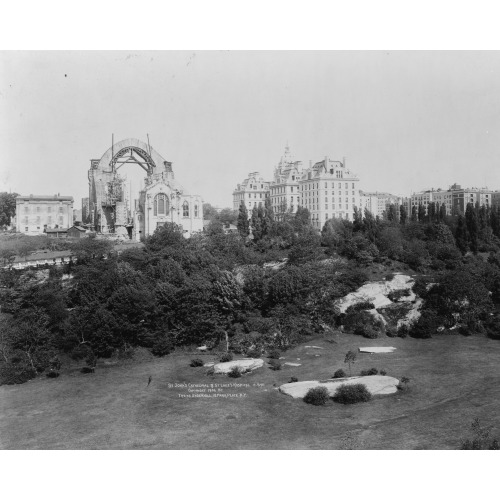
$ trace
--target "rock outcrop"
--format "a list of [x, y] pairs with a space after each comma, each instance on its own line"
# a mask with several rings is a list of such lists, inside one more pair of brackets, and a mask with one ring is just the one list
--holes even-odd
[[311, 388], [320, 387], [326, 387], [330, 396], [334, 396], [337, 388], [343, 385], [364, 384], [372, 395], [385, 395], [397, 392], [397, 387], [399, 380], [393, 377], [378, 375], [371, 376], [367, 376], [351, 377], [339, 379], [331, 379], [323, 381], [309, 381], [295, 382], [284, 384], [279, 387], [279, 391], [294, 398], [303, 398]]

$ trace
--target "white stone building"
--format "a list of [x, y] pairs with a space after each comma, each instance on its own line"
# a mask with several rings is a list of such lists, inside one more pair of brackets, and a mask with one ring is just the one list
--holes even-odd
[[270, 194], [271, 204], [274, 214], [276, 220], [281, 220], [286, 212], [293, 214], [297, 211], [297, 207], [300, 206], [301, 200], [299, 185], [303, 170], [301, 161], [293, 161], [288, 145], [285, 147], [285, 153], [275, 169], [273, 181], [270, 186]]
[[16, 199], [16, 231], [31, 235], [43, 234], [46, 229], [61, 228], [67, 228], [73, 226], [73, 197], [69, 196], [61, 196], [59, 194], [52, 196], [40, 195], [18, 196]]
[[270, 182], [265, 180], [260, 174], [259, 172], [253, 172], [248, 174], [248, 177], [240, 185], [239, 183], [233, 193], [233, 209], [238, 210], [242, 201], [244, 202], [248, 211], [250, 216], [254, 206], [258, 207], [260, 203], [264, 207], [265, 201], [269, 196], [270, 188]]
[[299, 181], [300, 193], [300, 205], [308, 209], [311, 215], [311, 223], [316, 229], [320, 230], [329, 218], [342, 218], [353, 221], [354, 207], [360, 207], [359, 184], [359, 178], [346, 168], [345, 162], [335, 161], [325, 157], [325, 159], [304, 170]]

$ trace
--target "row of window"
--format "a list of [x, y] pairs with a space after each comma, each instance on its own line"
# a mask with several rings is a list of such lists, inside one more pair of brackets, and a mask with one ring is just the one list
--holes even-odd
[[[42, 207], [38, 206], [34, 207], [32, 208], [34, 208], [33, 212], [35, 213], [39, 213], [42, 211]], [[30, 213], [30, 208], [29, 206], [25, 206], [24, 208], [24, 212], [26, 213]], [[59, 206], [58, 209], [59, 213], [64, 213], [64, 208], [63, 206]], [[47, 208], [47, 212], [50, 213], [52, 212], [52, 206], [48, 205], [50, 206], [45, 207]]]
[[[170, 214], [170, 202], [168, 196], [164, 193], [160, 193], [155, 196], [153, 203], [153, 210], [154, 216], [166, 216]], [[182, 206], [182, 217], [189, 217], [190, 211], [189, 201], [185, 200]], [[194, 217], [197, 218], [199, 217], [199, 208], [198, 204], [194, 204]]]

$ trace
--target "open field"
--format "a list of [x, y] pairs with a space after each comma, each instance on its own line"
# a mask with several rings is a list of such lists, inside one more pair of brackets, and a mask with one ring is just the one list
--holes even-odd
[[[468, 434], [469, 423], [478, 416], [483, 425], [492, 426], [492, 436], [500, 436], [500, 343], [483, 337], [444, 336], [427, 340], [388, 338], [369, 340], [356, 336], [342, 335], [333, 343], [320, 339], [310, 339], [303, 345], [285, 353], [286, 361], [303, 364], [299, 367], [286, 366], [280, 371], [261, 368], [239, 379], [205, 376], [207, 368], [189, 368], [189, 360], [194, 356], [174, 355], [142, 362], [100, 367], [95, 374], [65, 373], [58, 379], [39, 379], [20, 386], [0, 386], [0, 447], [4, 449], [340, 449], [349, 431], [357, 448], [370, 449], [456, 449]], [[411, 391], [375, 398], [369, 403], [345, 406], [331, 402], [323, 407], [315, 407], [279, 393], [275, 388], [295, 376], [300, 380], [328, 379], [338, 367], [349, 371], [343, 362], [346, 351], [361, 346], [393, 346], [398, 349], [392, 354], [359, 354], [352, 374], [371, 367], [386, 370], [389, 376], [410, 378]], [[169, 388], [168, 384], [193, 383], [232, 383], [251, 384], [247, 389], [223, 389], [222, 394], [239, 393], [246, 395], [238, 398], [180, 398], [177, 394], [189, 394], [185, 388]], [[304, 348], [305, 344], [320, 346], [325, 349]], [[153, 378], [150, 386], [146, 387], [150, 374]], [[203, 356], [208, 362], [214, 358]]]

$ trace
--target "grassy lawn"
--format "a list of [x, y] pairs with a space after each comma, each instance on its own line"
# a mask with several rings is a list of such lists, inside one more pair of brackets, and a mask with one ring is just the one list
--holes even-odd
[[[372, 340], [346, 335], [337, 337], [337, 344], [310, 338], [305, 344], [285, 353], [286, 361], [302, 363], [301, 367], [285, 367], [280, 371], [272, 371], [266, 367], [237, 379], [206, 376], [206, 368], [190, 368], [188, 355], [172, 355], [147, 361], [99, 367], [95, 374], [84, 375], [75, 370], [56, 379], [39, 378], [22, 386], [0, 386], [0, 448], [6, 449], [340, 449], [348, 432], [360, 449], [456, 449], [467, 435], [470, 422], [478, 416], [483, 425], [492, 426], [492, 435], [500, 436], [500, 342], [478, 337], [445, 336], [427, 340], [387, 338]], [[368, 403], [344, 406], [332, 402], [323, 407], [311, 406], [278, 392], [275, 387], [295, 376], [300, 380], [329, 379], [337, 368], [348, 370], [343, 361], [346, 350], [375, 345], [397, 347], [393, 354], [359, 354], [352, 374], [367, 368], [385, 369], [388, 375], [410, 377], [411, 391], [377, 397]], [[236, 398], [180, 398], [178, 394], [188, 395], [187, 390], [168, 386], [183, 383], [232, 383], [250, 384], [244, 389], [224, 389], [220, 394], [240, 393], [246, 395]], [[321, 346], [325, 349], [309, 349], [305, 345]], [[149, 388], [147, 384], [150, 374], [153, 378]]]

